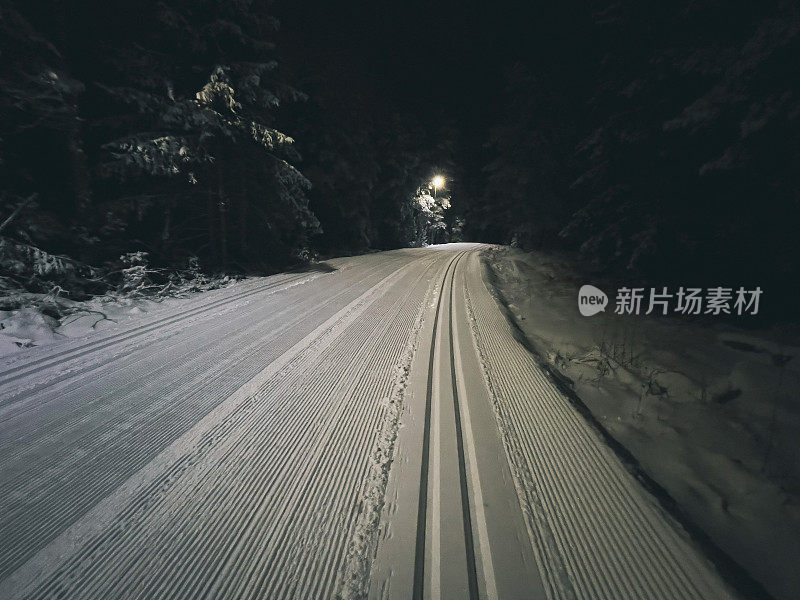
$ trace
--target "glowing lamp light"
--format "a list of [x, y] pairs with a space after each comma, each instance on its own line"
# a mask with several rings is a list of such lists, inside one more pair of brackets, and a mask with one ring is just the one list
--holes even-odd
[[445, 180], [441, 175], [436, 175], [432, 180], [432, 184], [435, 190], [436, 189], [437, 189], [444, 186]]

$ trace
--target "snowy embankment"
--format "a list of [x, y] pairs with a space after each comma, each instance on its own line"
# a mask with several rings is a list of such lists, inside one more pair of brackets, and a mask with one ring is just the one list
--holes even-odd
[[18, 309], [0, 311], [0, 356], [6, 356], [30, 348], [54, 344], [74, 338], [84, 338], [96, 332], [112, 330], [125, 325], [132, 324], [143, 316], [159, 312], [180, 303], [182, 299], [172, 299], [157, 301], [146, 299], [121, 299], [97, 298], [90, 301], [73, 303], [74, 311], [58, 319], [36, 305], [26, 306]]
[[[0, 297], [0, 305], [13, 305], [13, 309], [0, 310], [0, 357], [17, 353], [30, 348], [53, 345], [76, 339], [82, 339], [100, 332], [110, 332], [135, 326], [147, 318], [178, 311], [192, 306], [197, 302], [199, 293], [237, 285], [246, 287], [253, 282], [240, 282], [224, 276], [202, 281], [202, 285], [191, 282], [179, 288], [172, 288], [167, 295], [151, 294], [127, 294], [111, 293], [83, 301], [74, 301], [64, 297], [44, 294], [20, 293]], [[208, 298], [204, 295], [201, 301], [205, 302]]]
[[583, 282], [567, 261], [547, 255], [497, 247], [485, 252], [486, 276], [533, 347], [554, 370], [570, 380], [570, 385], [603, 427], [637, 459], [645, 471], [677, 502], [681, 510], [776, 598], [795, 598], [800, 590], [800, 454], [800, 408], [796, 394], [800, 380], [800, 347], [783, 332], [745, 331], [720, 322], [691, 323], [677, 318], [614, 314], [612, 309], [588, 318], [579, 315], [576, 295]]
[[[6, 275], [0, 277], [0, 358], [29, 349], [87, 337], [102, 331], [113, 331], [133, 327], [158, 315], [183, 311], [217, 297], [220, 293], [199, 296], [199, 292], [209, 292], [235, 285], [241, 276], [216, 275], [208, 276], [201, 272], [196, 258], [190, 258], [185, 269], [160, 269], [148, 267], [148, 253], [140, 251], [119, 256], [118, 269], [107, 268], [101, 271], [63, 256], [51, 255], [34, 247], [0, 238], [0, 268]], [[259, 278], [251, 278], [249, 282], [240, 283], [237, 292], [257, 284]]]

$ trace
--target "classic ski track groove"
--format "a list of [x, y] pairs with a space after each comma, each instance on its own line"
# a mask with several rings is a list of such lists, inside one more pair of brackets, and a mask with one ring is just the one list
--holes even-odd
[[417, 600], [422, 600], [424, 594], [425, 580], [425, 551], [427, 532], [427, 503], [429, 484], [431, 426], [433, 386], [436, 341], [440, 323], [441, 306], [447, 274], [456, 258], [453, 258], [448, 264], [439, 290], [435, 312], [431, 344], [428, 363], [428, 371], [426, 391], [420, 478], [421, 483], [419, 492], [417, 524], [415, 547], [414, 578], [412, 592], [412, 599]]
[[[453, 318], [455, 302], [454, 297], [456, 269], [467, 251], [457, 253], [449, 263], [440, 287], [435, 311], [428, 365], [428, 374], [426, 390], [423, 440], [417, 520], [412, 598], [419, 600], [425, 597], [426, 578], [425, 565], [427, 558], [425, 549], [428, 536], [438, 537], [439, 531], [435, 524], [429, 533], [427, 522], [430, 468], [431, 459], [430, 448], [432, 435], [431, 428], [439, 419], [432, 419], [432, 413], [439, 408], [432, 406], [434, 399], [434, 375], [437, 355], [441, 352], [441, 346], [438, 342], [442, 328], [446, 326], [446, 335], [449, 340], [448, 362], [450, 366], [454, 406], [454, 415], [458, 460], [460, 494], [462, 510], [462, 521], [466, 550], [465, 560], [470, 600], [478, 600], [477, 570], [473, 536], [473, 521], [471, 513], [470, 488], [466, 465], [462, 410], [460, 406], [457, 363], [454, 351], [454, 327]], [[442, 303], [445, 298], [448, 304], [446, 320], [442, 319]], [[433, 470], [438, 470], [438, 464], [434, 461]], [[438, 573], [434, 572], [429, 577], [438, 577]], [[435, 555], [433, 569], [437, 569]], [[439, 490], [434, 483], [434, 494]]]
[[464, 254], [457, 256], [450, 282], [448, 331], [450, 346], [449, 354], [451, 373], [451, 382], [454, 402], [457, 448], [462, 508], [462, 515], [466, 549], [467, 576], [468, 580], [470, 600], [478, 600], [477, 572], [470, 501], [470, 488], [468, 484], [462, 416], [463, 409], [460, 407], [457, 378], [456, 362], [454, 344], [454, 333], [453, 316], [455, 308], [454, 292], [455, 288], [455, 273], [459, 263]]

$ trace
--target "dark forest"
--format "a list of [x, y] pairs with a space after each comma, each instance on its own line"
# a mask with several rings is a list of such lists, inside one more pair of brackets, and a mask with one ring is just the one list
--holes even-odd
[[[586, 270], [608, 276], [688, 282], [707, 279], [788, 290], [797, 270], [798, 178], [798, 78], [800, 10], [795, 2], [721, 3], [716, 1], [564, 3], [521, 10], [511, 5], [453, 8], [419, 2], [306, 6], [287, 2], [112, 1], [104, 3], [4, 2], [0, 11], [0, 210], [3, 216], [4, 286], [44, 291], [56, 283], [77, 294], [103, 291], [103, 278], [74, 278], [80, 271], [113, 272], [122, 257], [143, 251], [154, 268], [184, 268], [189, 260], [209, 272], [271, 271], [326, 256], [462, 239], [562, 251], [578, 257]], [[418, 202], [433, 172], [447, 175], [447, 186], [432, 209]], [[37, 276], [34, 256], [49, 256], [62, 267]]]

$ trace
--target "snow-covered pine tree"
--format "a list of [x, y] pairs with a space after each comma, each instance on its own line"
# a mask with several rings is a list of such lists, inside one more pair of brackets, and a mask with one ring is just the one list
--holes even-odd
[[446, 233], [445, 213], [450, 207], [450, 196], [444, 193], [439, 193], [434, 196], [429, 185], [425, 184], [416, 190], [411, 203], [413, 218], [413, 228], [410, 238], [410, 246], [419, 247], [435, 243], [441, 243], [445, 241]]
[[[318, 221], [310, 210], [305, 193], [311, 185], [295, 165], [300, 160], [291, 138], [274, 127], [276, 110], [282, 102], [302, 100], [302, 94], [278, 80], [271, 41], [278, 23], [269, 14], [268, 3], [256, 0], [231, 3], [219, 1], [193, 2], [176, 0], [148, 5], [151, 20], [139, 30], [122, 29], [130, 38], [130, 45], [115, 43], [105, 66], [105, 81], [97, 84], [97, 102], [106, 136], [98, 170], [107, 180], [121, 184], [122, 193], [114, 195], [112, 185], [105, 187], [115, 211], [139, 217], [142, 233], [158, 222], [161, 240], [153, 241], [167, 257], [200, 249], [206, 261], [218, 266], [258, 262], [279, 265], [301, 255], [308, 236], [318, 230]], [[104, 101], [114, 109], [101, 108]]]

